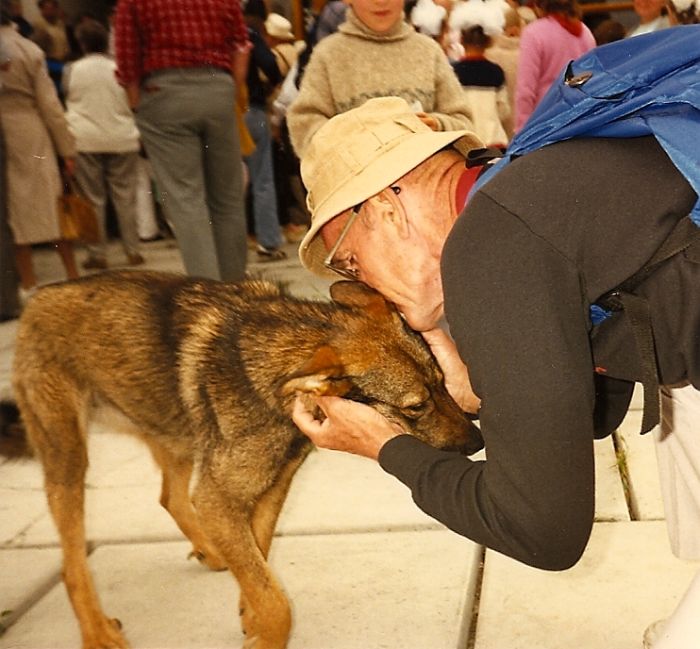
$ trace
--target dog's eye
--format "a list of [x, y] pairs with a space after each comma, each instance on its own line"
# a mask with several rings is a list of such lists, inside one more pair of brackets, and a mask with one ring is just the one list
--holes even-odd
[[427, 413], [429, 409], [431, 404], [431, 400], [425, 400], [423, 402], [406, 406], [402, 408], [402, 413], [407, 417], [413, 419], [417, 419], [423, 416]]

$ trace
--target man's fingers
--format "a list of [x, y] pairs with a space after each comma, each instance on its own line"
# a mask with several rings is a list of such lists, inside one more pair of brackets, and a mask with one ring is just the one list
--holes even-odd
[[292, 418], [295, 423], [303, 432], [307, 433], [307, 430], [311, 431], [312, 429], [316, 429], [320, 427], [320, 423], [315, 419], [313, 415], [306, 407], [300, 397], [297, 397], [294, 402], [292, 414]]

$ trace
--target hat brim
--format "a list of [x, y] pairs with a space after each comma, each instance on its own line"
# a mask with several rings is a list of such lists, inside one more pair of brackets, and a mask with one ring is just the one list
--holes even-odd
[[347, 210], [379, 193], [419, 165], [435, 153], [466, 136], [464, 151], [474, 147], [473, 133], [463, 130], [438, 132], [432, 131], [413, 133], [390, 151], [384, 151], [373, 161], [340, 187], [321, 205], [315, 211], [310, 228], [300, 244], [299, 257], [303, 266], [320, 277], [337, 278], [337, 274], [325, 267], [323, 262], [328, 253], [319, 233], [321, 228], [334, 218]]

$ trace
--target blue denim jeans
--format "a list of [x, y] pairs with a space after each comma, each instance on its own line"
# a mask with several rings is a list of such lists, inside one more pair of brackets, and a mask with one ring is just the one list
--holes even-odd
[[251, 105], [245, 115], [245, 123], [255, 143], [256, 149], [251, 155], [244, 158], [249, 170], [253, 201], [253, 214], [255, 233], [259, 244], [267, 248], [278, 248], [283, 242], [277, 208], [277, 199], [274, 178], [272, 150], [272, 140], [267, 115], [263, 108]]

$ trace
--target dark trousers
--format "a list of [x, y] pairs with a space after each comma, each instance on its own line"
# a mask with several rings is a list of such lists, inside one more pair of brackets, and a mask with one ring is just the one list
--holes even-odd
[[19, 279], [14, 260], [14, 240], [9, 226], [7, 214], [7, 193], [8, 187], [6, 173], [6, 155], [3, 135], [0, 130], [0, 321], [17, 317], [19, 309], [18, 293]]

